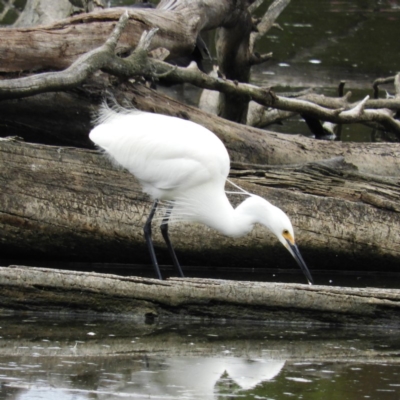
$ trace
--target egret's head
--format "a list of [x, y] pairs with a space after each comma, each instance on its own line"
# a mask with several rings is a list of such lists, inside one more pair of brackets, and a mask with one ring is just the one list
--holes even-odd
[[290, 220], [286, 214], [280, 209], [259, 196], [254, 196], [254, 202], [259, 209], [257, 214], [259, 219], [258, 222], [266, 226], [278, 239], [292, 255], [300, 267], [307, 279], [309, 284], [313, 283], [312, 277], [301, 255], [295, 242], [294, 231]]

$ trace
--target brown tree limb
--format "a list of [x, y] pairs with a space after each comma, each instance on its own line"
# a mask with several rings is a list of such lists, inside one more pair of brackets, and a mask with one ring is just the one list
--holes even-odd
[[[0, 43], [0, 56], [2, 60], [0, 72], [12, 72], [31, 71], [47, 69], [57, 70], [67, 68], [80, 56], [103, 44], [120, 17], [126, 10], [122, 8], [112, 8], [105, 10], [71, 17], [46, 26], [19, 29], [7, 28], [2, 29], [2, 39]], [[152, 43], [153, 48], [163, 47], [169, 50], [171, 58], [191, 53], [195, 45], [198, 34], [203, 30], [215, 29], [219, 27], [231, 27], [238, 22], [238, 10], [243, 9], [243, 5], [239, 6], [236, 1], [226, 0], [216, 2], [211, 0], [197, 1], [180, 0], [174, 3], [174, 7], [168, 7], [169, 2], [160, 2], [157, 9], [128, 9], [129, 21], [126, 29], [118, 45], [118, 52], [127, 53], [136, 47], [143, 31], [159, 27], [159, 31]], [[246, 3], [246, 0], [241, 0], [239, 4]]]
[[300, 135], [288, 135], [263, 131], [221, 119], [192, 107], [184, 105], [157, 92], [148, 89], [142, 85], [136, 85], [128, 89], [133, 96], [133, 104], [144, 110], [187, 118], [206, 127], [216, 134], [223, 140], [229, 151], [232, 160], [261, 164], [280, 165], [311, 162], [341, 156], [345, 157], [347, 162], [354, 164], [363, 173], [387, 176], [397, 176], [400, 168], [400, 146], [396, 143], [389, 144], [381, 143], [369, 143], [333, 142], [329, 143], [318, 141]]
[[[101, 68], [108, 72], [120, 76], [132, 77], [139, 74], [151, 79], [155, 77], [171, 80], [175, 82], [188, 82], [204, 88], [220, 91], [230, 95], [238, 95], [245, 96], [265, 106], [273, 107], [281, 110], [300, 113], [306, 113], [316, 118], [335, 123], [345, 123], [376, 122], [389, 129], [400, 134], [400, 123], [387, 112], [380, 110], [375, 111], [363, 108], [363, 112], [348, 112], [352, 109], [330, 109], [306, 100], [282, 97], [267, 89], [260, 88], [251, 84], [235, 82], [225, 79], [213, 77], [203, 73], [197, 69], [173, 67], [161, 60], [147, 59], [144, 51], [140, 48], [125, 60], [112, 55], [107, 44], [78, 60], [66, 71], [55, 73], [41, 74], [30, 77], [4, 81], [0, 81], [0, 97], [6, 98], [11, 97], [21, 97], [47, 91], [66, 89], [81, 82], [97, 69]], [[351, 105], [354, 110], [357, 106], [358, 102], [355, 106]], [[368, 107], [367, 101], [364, 107]], [[395, 99], [394, 103], [399, 100]]]
[[82, 56], [64, 71], [44, 73], [18, 79], [4, 80], [0, 81], [0, 98], [18, 98], [35, 95], [35, 94], [69, 89], [77, 86], [86, 80], [92, 74], [102, 68], [114, 63], [115, 58], [114, 54], [116, 45], [128, 21], [128, 14], [124, 13], [121, 17], [116, 27], [104, 45]]

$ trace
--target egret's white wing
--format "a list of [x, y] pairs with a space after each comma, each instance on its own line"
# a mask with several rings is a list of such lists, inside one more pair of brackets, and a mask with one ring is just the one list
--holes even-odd
[[214, 180], [224, 182], [229, 172], [229, 156], [223, 144], [212, 132], [201, 126], [186, 120], [155, 114], [135, 112], [118, 115], [118, 118], [112, 114], [99, 125], [93, 129], [90, 135], [91, 140], [106, 151], [116, 162], [126, 168], [142, 182], [144, 190], [155, 197], [162, 197], [160, 192], [165, 191], [184, 190]]

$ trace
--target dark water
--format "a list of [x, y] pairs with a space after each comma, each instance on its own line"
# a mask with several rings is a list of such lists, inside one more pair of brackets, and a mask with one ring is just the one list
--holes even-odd
[[255, 399], [356, 399], [397, 400], [400, 395], [400, 331], [388, 329], [356, 329], [324, 328], [311, 326], [253, 325], [202, 322], [188, 324], [175, 322], [147, 324], [135, 320], [97, 319], [80, 317], [70, 318], [57, 318], [34, 316], [2, 316], [0, 320], [0, 399], [121, 399], [219, 399], [232, 398]]
[[[335, 1], [297, 0], [291, 2], [278, 19], [284, 31], [272, 30], [258, 43], [262, 52], [273, 51], [274, 57], [271, 62], [253, 68], [252, 80], [256, 83], [275, 87], [277, 91], [295, 91], [308, 88], [314, 88], [316, 92], [335, 97], [340, 81], [345, 81], [345, 91], [352, 91], [351, 101], [361, 100], [367, 95], [373, 96], [372, 84], [375, 79], [395, 75], [400, 69], [400, 43], [397, 38], [400, 34], [400, 1]], [[376, 140], [381, 137], [370, 129], [358, 124], [343, 126], [342, 141], [367, 141]], [[282, 126], [276, 125], [268, 128], [280, 132], [310, 134], [302, 118], [295, 118], [285, 122]], [[392, 96], [394, 92], [393, 85], [381, 86], [380, 97]]]

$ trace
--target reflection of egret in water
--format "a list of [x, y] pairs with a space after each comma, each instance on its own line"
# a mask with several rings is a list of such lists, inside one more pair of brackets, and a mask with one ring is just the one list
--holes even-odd
[[214, 399], [218, 394], [216, 388], [216, 384], [222, 379], [228, 379], [239, 386], [240, 389], [247, 390], [251, 389], [263, 382], [271, 380], [280, 372], [286, 361], [278, 360], [273, 360], [255, 359], [249, 360], [233, 357], [214, 358], [206, 357], [172, 357], [163, 365], [160, 371], [151, 370], [138, 372], [132, 375], [132, 381], [136, 382], [145, 392], [139, 389], [140, 392], [153, 396], [162, 395], [182, 397], [189, 399]]

